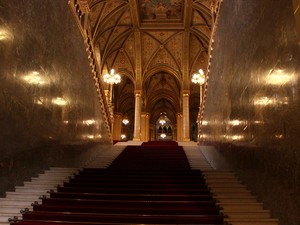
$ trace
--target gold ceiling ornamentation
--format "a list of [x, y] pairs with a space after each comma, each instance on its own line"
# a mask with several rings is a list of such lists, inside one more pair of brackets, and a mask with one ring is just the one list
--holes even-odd
[[[187, 88], [191, 82], [190, 77], [193, 71], [197, 71], [200, 67], [207, 68], [209, 42], [214, 18], [213, 12], [218, 6], [220, 0], [177, 0], [171, 1], [163, 0], [157, 1], [151, 0], [147, 1], [143, 0], [81, 0], [88, 11], [88, 26], [84, 28], [89, 31], [91, 36], [91, 41], [98, 51], [99, 64], [100, 74], [102, 74], [104, 68], [116, 68], [125, 80], [118, 85], [115, 98], [121, 100], [114, 105], [121, 112], [134, 111], [134, 91], [141, 90], [143, 100], [143, 106], [150, 116], [150, 121], [154, 121], [155, 113], [163, 108], [167, 109], [171, 119], [175, 122], [177, 114], [181, 112], [181, 102], [183, 87]], [[165, 76], [166, 81], [164, 86], [159, 85], [152, 77]], [[154, 90], [151, 94], [148, 90]], [[129, 86], [132, 90], [128, 92]]]

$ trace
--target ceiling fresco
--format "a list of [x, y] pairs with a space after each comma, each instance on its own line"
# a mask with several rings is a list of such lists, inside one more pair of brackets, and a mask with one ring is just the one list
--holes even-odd
[[142, 22], [151, 22], [156, 21], [158, 22], [162, 20], [169, 20], [169, 22], [174, 21], [182, 21], [183, 19], [183, 9], [184, 1], [180, 0], [139, 0], [138, 2], [139, 6], [140, 16]]
[[89, 10], [89, 29], [92, 34], [95, 48], [99, 50], [100, 59], [99, 66], [102, 73], [113, 68], [122, 76], [122, 83], [114, 86], [116, 95], [115, 110], [123, 114], [130, 112], [134, 113], [134, 94], [137, 89], [142, 92], [142, 98], [143, 112], [149, 113], [152, 124], [158, 119], [161, 110], [165, 110], [172, 122], [176, 124], [176, 115], [182, 112], [182, 93], [187, 90], [190, 94], [190, 104], [193, 112], [200, 100], [196, 97], [200, 91], [191, 82], [192, 74], [201, 68], [206, 69], [208, 61], [208, 49], [213, 19], [212, 11], [213, 1], [209, 0], [90, 0], [79, 0], [88, 2]]

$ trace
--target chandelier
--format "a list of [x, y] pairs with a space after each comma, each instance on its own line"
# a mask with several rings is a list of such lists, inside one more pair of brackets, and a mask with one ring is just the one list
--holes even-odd
[[115, 70], [113, 69], [112, 68], [109, 75], [108, 73], [103, 75], [103, 78], [104, 82], [111, 84], [117, 84], [121, 82], [121, 78], [119, 74], [115, 74]]
[[199, 71], [199, 73], [197, 73], [193, 74], [192, 81], [193, 83], [203, 85], [205, 82], [205, 77], [204, 72], [201, 68]]
[[164, 125], [166, 122], [167, 121], [163, 118], [162, 117], [159, 121], [159, 124]]
[[166, 135], [167, 134], [163, 133], [159, 135], [161, 136], [160, 137], [164, 139], [166, 136]]
[[129, 123], [129, 118], [128, 120], [127, 116], [124, 116], [123, 120], [122, 121], [123, 124], [126, 125]]

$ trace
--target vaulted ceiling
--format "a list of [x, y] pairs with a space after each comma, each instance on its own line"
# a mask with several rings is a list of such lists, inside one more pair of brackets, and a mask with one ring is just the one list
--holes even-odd
[[181, 112], [181, 96], [184, 90], [190, 93], [190, 100], [191, 110], [198, 110], [199, 100], [199, 87], [191, 83], [191, 75], [201, 68], [206, 69], [208, 58], [208, 49], [213, 20], [212, 9], [215, 0], [159, 0], [88, 0], [89, 20], [89, 28], [92, 35], [95, 48], [97, 52], [100, 69], [103, 74], [113, 68], [122, 76], [122, 82], [115, 86], [115, 110], [124, 114], [134, 113], [134, 91], [141, 91], [143, 102], [142, 111], [150, 113], [150, 123], [155, 123], [163, 109], [172, 122], [176, 124], [176, 113]]

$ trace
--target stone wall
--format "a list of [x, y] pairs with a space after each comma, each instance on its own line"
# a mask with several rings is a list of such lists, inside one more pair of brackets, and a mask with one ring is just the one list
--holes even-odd
[[[0, 162], [0, 189], [1, 193], [18, 181], [47, 167], [58, 165], [63, 166], [76, 165], [69, 160], [78, 161], [77, 157], [82, 157], [83, 152], [77, 149], [88, 150], [92, 143], [103, 145], [110, 142], [103, 118], [91, 70], [82, 37], [76, 24], [67, 0], [54, 1], [50, 0], [32, 0], [28, 1], [12, 0], [0, 0], [0, 7], [0, 143], [1, 147]], [[65, 152], [67, 145], [68, 153]]]
[[300, 60], [292, 0], [253, 0], [249, 1], [241, 0], [224, 0], [221, 6], [214, 42], [208, 84], [204, 116], [200, 134], [202, 142], [214, 143], [229, 160], [238, 173], [253, 190], [281, 220], [281, 224], [299, 224], [299, 217], [297, 217], [300, 207], [299, 189], [300, 185], [300, 141], [299, 137], [300, 129], [300, 107], [299, 84]]

